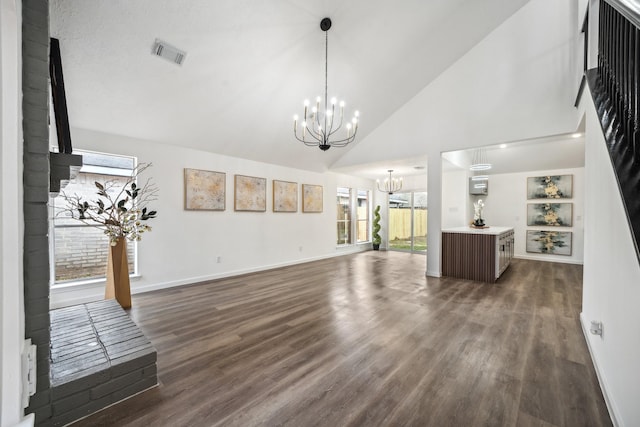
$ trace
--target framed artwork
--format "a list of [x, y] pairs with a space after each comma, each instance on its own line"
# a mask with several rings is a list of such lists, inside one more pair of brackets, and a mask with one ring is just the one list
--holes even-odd
[[557, 199], [572, 198], [572, 179], [573, 175], [557, 175], [553, 176], [545, 176], [531, 177], [527, 178], [527, 199]]
[[562, 255], [570, 256], [572, 252], [572, 232], [557, 231], [527, 230], [526, 243], [526, 251], [530, 253], [536, 253]]
[[266, 211], [266, 178], [262, 178], [239, 175], [235, 175], [234, 186], [234, 211], [257, 211], [262, 212]]
[[225, 211], [226, 182], [226, 173], [185, 168], [184, 173], [185, 192], [184, 203], [185, 210], [206, 210]]
[[297, 212], [298, 198], [298, 184], [294, 182], [290, 182], [275, 180], [273, 180], [273, 212]]
[[302, 184], [302, 211], [306, 213], [317, 213], [323, 211], [323, 187], [319, 185]]
[[527, 226], [561, 226], [572, 227], [572, 203], [531, 203], [527, 205]]

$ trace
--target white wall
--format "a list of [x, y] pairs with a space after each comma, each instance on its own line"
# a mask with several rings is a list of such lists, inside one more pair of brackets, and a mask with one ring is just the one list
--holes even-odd
[[467, 225], [471, 220], [468, 215], [468, 207], [470, 200], [468, 193], [468, 178], [469, 174], [464, 170], [450, 170], [442, 172], [442, 222], [441, 224], [443, 229]]
[[0, 7], [0, 173], [0, 232], [2, 239], [0, 252], [0, 426], [11, 426], [22, 420], [21, 391], [21, 355], [24, 333], [24, 320], [22, 250], [23, 223], [22, 218], [22, 153], [20, 67], [21, 2], [13, 0], [1, 0]]
[[[505, 226], [514, 227], [515, 237], [515, 257], [522, 258], [558, 262], [583, 264], [584, 196], [584, 168], [575, 168], [573, 169], [565, 169], [534, 171], [518, 173], [489, 175], [489, 194], [482, 198], [485, 203], [483, 216], [488, 225]], [[527, 204], [544, 202], [544, 200], [527, 200], [526, 185], [528, 177], [554, 175], [568, 175], [573, 175], [573, 197], [569, 199], [559, 199], [553, 201], [559, 203], [571, 203], [573, 210], [572, 227], [557, 227], [527, 226]], [[545, 254], [526, 253], [526, 230], [550, 230], [572, 232], [572, 256]]]
[[[79, 129], [72, 129], [74, 148], [135, 156], [142, 162], [151, 162], [154, 166], [147, 171], [159, 188], [159, 200], [149, 206], [160, 213], [150, 223], [153, 229], [139, 244], [139, 271], [141, 278], [132, 280], [132, 293], [196, 282], [307, 261], [370, 248], [370, 244], [336, 248], [336, 188], [340, 186], [373, 190], [374, 181], [332, 173], [317, 173], [235, 158], [174, 146]], [[184, 167], [226, 172], [226, 210], [222, 212], [184, 210]], [[324, 189], [323, 213], [302, 213], [300, 193], [298, 213], [272, 213], [272, 179], [322, 185]], [[267, 212], [234, 212], [233, 193], [235, 174], [267, 178]], [[55, 307], [102, 298], [104, 284], [54, 289], [51, 295], [51, 306]]]
[[403, 176], [403, 184], [401, 192], [423, 192], [427, 190], [427, 177], [426, 173], [423, 175], [417, 175]]
[[[640, 406], [637, 401], [640, 396], [640, 312], [638, 308], [640, 301], [640, 267], [635, 251], [619, 191], [590, 94], [586, 92], [583, 100], [587, 105], [585, 171], [585, 188], [590, 189], [585, 194], [585, 220], [583, 302], [581, 320], [598, 375], [612, 414], [620, 426], [640, 426]], [[603, 337], [592, 335], [588, 332], [592, 320], [603, 321]]]

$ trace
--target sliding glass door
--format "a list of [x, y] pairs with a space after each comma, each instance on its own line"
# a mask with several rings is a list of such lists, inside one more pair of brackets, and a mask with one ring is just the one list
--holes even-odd
[[391, 250], [401, 250], [422, 253], [426, 253], [427, 245], [426, 241], [427, 237], [427, 192], [408, 192], [406, 193], [395, 193], [389, 196], [388, 247]]

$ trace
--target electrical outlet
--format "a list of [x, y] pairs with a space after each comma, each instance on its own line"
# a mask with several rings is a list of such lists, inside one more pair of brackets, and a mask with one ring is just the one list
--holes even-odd
[[299, 252], [302, 252], [303, 251], [303, 247], [301, 246], [299, 246]]
[[603, 323], [600, 321], [591, 321], [591, 323], [590, 330], [591, 334], [596, 335], [603, 336]]
[[29, 398], [35, 394], [36, 390], [36, 380], [37, 376], [36, 363], [37, 354], [35, 345], [33, 345], [30, 338], [25, 340], [22, 356], [22, 373], [24, 386], [23, 389], [22, 399], [23, 409], [29, 406]]
[[221, 263], [222, 262], [222, 258], [221, 256], [217, 256], [217, 263]]

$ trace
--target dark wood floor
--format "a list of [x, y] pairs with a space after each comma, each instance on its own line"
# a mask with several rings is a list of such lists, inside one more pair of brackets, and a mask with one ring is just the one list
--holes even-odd
[[373, 251], [202, 284], [134, 296], [131, 315], [157, 349], [160, 386], [85, 419], [78, 426], [371, 426], [606, 426], [611, 424], [579, 324], [582, 272], [581, 266], [516, 260], [497, 284], [489, 284], [446, 278], [425, 278], [425, 256], [404, 253]]

